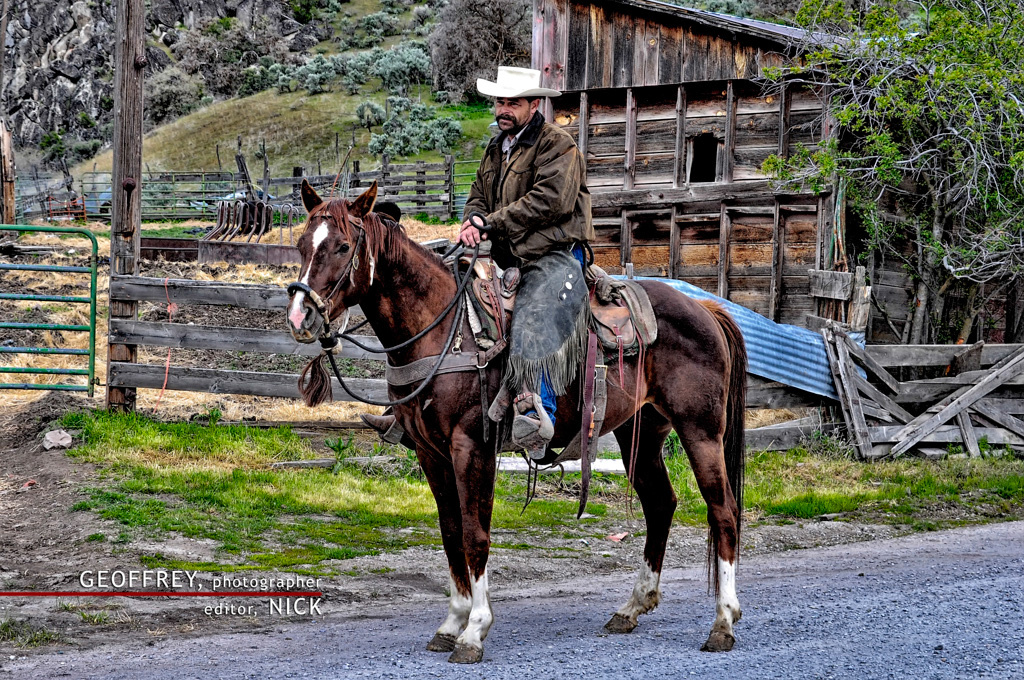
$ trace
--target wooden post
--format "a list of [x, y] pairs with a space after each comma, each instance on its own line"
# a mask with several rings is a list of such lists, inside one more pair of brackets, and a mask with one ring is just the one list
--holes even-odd
[[736, 126], [736, 115], [737, 105], [734, 89], [733, 80], [729, 80], [727, 86], [726, 119], [726, 123], [723, 156], [722, 181], [728, 183], [733, 181], [733, 175], [735, 148]]
[[632, 252], [632, 225], [629, 213], [624, 209], [621, 214], [620, 239], [620, 264], [625, 272], [626, 264], [631, 262]]
[[[416, 182], [417, 187], [416, 192], [417, 196], [425, 195], [426, 191], [421, 187], [425, 186], [425, 176], [426, 172], [424, 168], [424, 161], [417, 161], [415, 173], [417, 177]], [[424, 199], [417, 198], [415, 202], [418, 210], [425, 210], [426, 203]]]
[[624, 189], [629, 190], [634, 188], [637, 123], [637, 105], [633, 88], [627, 88], [626, 113], [626, 127], [624, 173]]
[[670, 219], [670, 255], [669, 276], [674, 279], [679, 277], [681, 245], [680, 244], [681, 236], [678, 221], [678, 206], [673, 203]]
[[785, 230], [777, 195], [774, 199], [772, 243], [771, 278], [769, 285], [769, 312], [768, 317], [773, 321], [778, 321], [781, 309], [784, 257], [784, 246]]
[[[138, 262], [141, 222], [141, 188], [143, 121], [143, 72], [146, 65], [144, 34], [145, 4], [142, 0], [120, 0], [116, 16], [114, 140], [111, 198], [112, 208], [110, 277], [112, 285], [117, 276], [138, 274]], [[134, 411], [137, 391], [132, 387], [107, 387], [107, 405], [110, 410]], [[137, 362], [137, 345], [108, 343], [108, 377], [112, 362]], [[133, 300], [110, 299], [110, 319], [135, 319], [138, 303]]]
[[580, 92], [580, 100], [578, 124], [578, 138], [577, 145], [584, 160], [584, 166], [586, 166], [589, 140], [589, 101], [587, 91]]
[[293, 166], [292, 173], [292, 177], [297, 179], [292, 184], [292, 193], [298, 196], [301, 185], [301, 179], [304, 175], [304, 168], [301, 166]]
[[454, 165], [454, 159], [453, 155], [445, 155], [446, 175], [446, 180], [448, 187], [448, 198], [446, 215], [446, 219], [451, 220], [455, 211], [455, 188]]
[[728, 213], [724, 200], [720, 206], [720, 231], [718, 273], [718, 288], [717, 292], [718, 296], [723, 298], [728, 299], [729, 250], [731, 235], [731, 219]]
[[676, 114], [676, 131], [675, 150], [673, 164], [673, 188], [682, 187], [688, 180], [686, 173], [686, 93], [685, 86], [680, 84], [677, 91]]
[[789, 137], [789, 123], [791, 104], [791, 96], [789, 86], [783, 83], [780, 93], [780, 107], [779, 140], [778, 155], [783, 158], [788, 157]]
[[0, 218], [4, 224], [14, 224], [16, 220], [15, 169], [12, 134], [4, 121], [0, 118]]

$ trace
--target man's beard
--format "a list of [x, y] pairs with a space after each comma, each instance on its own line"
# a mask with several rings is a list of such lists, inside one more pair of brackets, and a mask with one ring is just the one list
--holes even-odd
[[510, 135], [514, 135], [518, 133], [524, 126], [519, 124], [512, 116], [503, 115], [496, 118], [496, 122], [506, 121], [511, 123], [513, 127], [503, 131]]

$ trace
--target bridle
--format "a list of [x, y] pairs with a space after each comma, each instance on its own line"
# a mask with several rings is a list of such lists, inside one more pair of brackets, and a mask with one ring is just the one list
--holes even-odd
[[[326, 356], [341, 387], [352, 398], [365, 403], [381, 406], [395, 406], [407, 403], [419, 396], [434, 379], [451, 349], [465, 314], [465, 291], [472, 277], [472, 272], [479, 256], [479, 245], [474, 247], [471, 263], [464, 276], [460, 275], [457, 256], [452, 262], [452, 271], [457, 287], [455, 295], [442, 312], [430, 324], [410, 338], [391, 347], [378, 349], [362, 344], [351, 333], [366, 324], [366, 320], [351, 329], [347, 329], [348, 310], [339, 332], [331, 330], [330, 311], [335, 297], [346, 279], [353, 279], [359, 267], [359, 250], [365, 246], [365, 231], [359, 218], [349, 218], [349, 223], [355, 226], [359, 233], [353, 255], [325, 300], [309, 286], [299, 280], [288, 285], [287, 292], [290, 298], [297, 292], [304, 292], [313, 304], [313, 308], [320, 318], [321, 333], [318, 338], [322, 349], [321, 355]], [[345, 340], [365, 351], [378, 354], [384, 354], [408, 347], [422, 338], [442, 322], [458, 306], [457, 310], [443, 350], [429, 373], [412, 393], [396, 400], [381, 401], [355, 394], [349, 387], [340, 373], [335, 358], [341, 349], [341, 340]], [[478, 213], [473, 213], [468, 217], [478, 229], [485, 231], [490, 230], [483, 216]], [[442, 261], [457, 252], [461, 247], [457, 242], [442, 257]], [[486, 365], [476, 367], [482, 370]]]

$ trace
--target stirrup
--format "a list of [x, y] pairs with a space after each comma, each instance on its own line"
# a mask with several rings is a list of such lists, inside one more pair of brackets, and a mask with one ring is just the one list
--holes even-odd
[[378, 433], [378, 434], [384, 442], [392, 444], [400, 444], [405, 433], [395, 416], [389, 413], [383, 415], [365, 414], [360, 414], [359, 416], [363, 423]]
[[525, 449], [529, 457], [534, 460], [539, 460], [545, 458], [547, 446], [554, 434], [554, 425], [544, 409], [539, 395], [527, 393], [516, 399], [516, 410], [528, 410], [532, 398], [532, 409], [536, 413], [529, 415], [518, 412], [513, 421], [511, 433], [511, 442], [517, 449]]

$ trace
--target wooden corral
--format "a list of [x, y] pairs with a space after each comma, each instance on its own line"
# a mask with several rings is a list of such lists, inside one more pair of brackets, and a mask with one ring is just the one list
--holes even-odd
[[778, 321], [803, 325], [808, 315], [816, 312], [809, 294], [808, 270], [823, 268], [822, 244], [831, 232], [834, 209], [831, 188], [819, 194], [779, 192], [770, 185], [760, 167], [771, 154], [792, 155], [799, 146], [813, 148], [829, 132], [822, 100], [816, 92], [789, 86], [769, 93], [753, 82], [766, 67], [783, 65], [800, 30], [640, 0], [539, 0], [535, 4], [533, 67], [541, 69], [543, 85], [562, 90], [563, 96], [545, 102], [548, 117], [572, 134], [587, 159], [588, 185], [593, 195], [596, 263], [615, 273], [632, 261], [636, 274], [680, 278]]
[[[350, 192], [358, 193], [374, 181], [378, 181], [381, 189], [379, 199], [395, 202], [407, 212], [448, 218], [452, 215], [454, 200], [454, 164], [451, 155], [441, 162], [392, 163], [386, 156], [379, 168], [359, 172], [357, 161], [353, 170], [338, 174], [304, 175], [301, 167], [295, 169], [298, 174], [290, 177], [266, 177], [253, 188], [271, 196], [275, 204], [298, 203], [298, 189], [303, 178], [325, 194], [343, 195], [348, 185]], [[142, 173], [140, 203], [142, 221], [153, 221], [216, 218], [219, 202], [245, 199], [242, 193], [248, 182], [246, 173], [191, 171], [167, 171]], [[80, 177], [80, 186], [84, 195], [88, 219], [111, 220], [111, 202], [110, 197], [111, 173], [87, 172]]]

